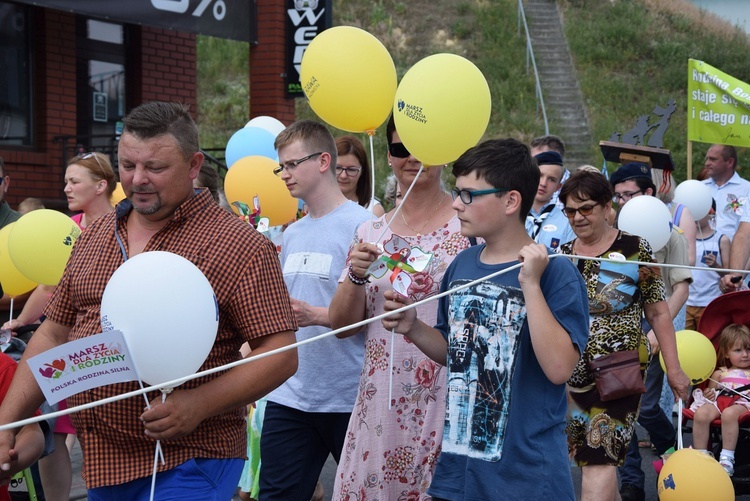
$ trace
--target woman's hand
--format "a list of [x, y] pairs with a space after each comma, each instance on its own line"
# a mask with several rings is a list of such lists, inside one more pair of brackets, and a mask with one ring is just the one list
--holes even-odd
[[362, 279], [366, 278], [368, 274], [367, 271], [369, 267], [378, 257], [383, 252], [374, 244], [362, 242], [354, 245], [350, 254], [350, 270], [352, 274], [358, 278]]
[[[401, 312], [390, 315], [381, 320], [383, 327], [388, 330], [392, 330], [402, 335], [406, 335], [412, 330], [417, 318], [416, 310], [413, 308]], [[384, 311], [388, 312], [397, 310], [407, 305], [412, 304], [412, 301], [407, 297], [401, 295], [393, 290], [388, 290], [383, 293], [386, 300], [384, 304]]]
[[682, 369], [678, 367], [679, 368], [668, 371], [667, 376], [669, 386], [671, 387], [676, 398], [680, 398], [686, 403], [688, 398], [688, 392], [690, 385], [690, 381], [688, 377]]

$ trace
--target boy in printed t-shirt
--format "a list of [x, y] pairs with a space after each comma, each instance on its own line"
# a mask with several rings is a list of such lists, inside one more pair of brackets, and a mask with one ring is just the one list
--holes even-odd
[[[512, 139], [486, 141], [463, 154], [454, 164], [453, 173], [456, 177], [453, 208], [457, 210], [463, 235], [483, 238], [485, 243], [471, 247], [458, 255], [446, 272], [441, 287], [441, 292], [482, 278], [480, 283], [457, 291], [440, 299], [435, 329], [417, 319], [414, 308], [383, 319], [384, 327], [405, 335], [430, 357], [447, 367], [447, 403], [443, 447], [429, 492], [435, 499], [575, 499], [565, 437], [566, 383], [588, 338], [588, 302], [583, 279], [567, 258], [549, 259], [547, 247], [535, 243], [525, 231], [524, 222], [537, 190], [540, 174], [524, 144]], [[408, 299], [387, 290], [385, 310], [394, 311], [409, 303]], [[509, 271], [489, 279], [483, 277], [504, 270]]]

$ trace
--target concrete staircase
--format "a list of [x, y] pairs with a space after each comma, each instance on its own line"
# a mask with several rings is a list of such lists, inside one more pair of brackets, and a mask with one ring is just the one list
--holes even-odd
[[539, 71], [542, 91], [550, 125], [550, 133], [560, 136], [566, 144], [565, 165], [572, 170], [583, 164], [590, 164], [600, 167], [603, 160], [592, 153], [594, 143], [590, 132], [585, 105], [579, 86], [566, 39], [563, 33], [561, 19], [555, 0], [523, 0], [537, 67]]

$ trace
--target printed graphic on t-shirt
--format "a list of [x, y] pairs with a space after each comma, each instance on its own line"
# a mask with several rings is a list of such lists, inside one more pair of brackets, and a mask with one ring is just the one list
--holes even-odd
[[[511, 388], [521, 331], [526, 318], [526, 309], [522, 292], [519, 288], [503, 286], [490, 282], [484, 282], [475, 286], [456, 292], [450, 296], [449, 317], [450, 332], [449, 337], [447, 406], [444, 432], [443, 451], [489, 461], [498, 461], [501, 457], [511, 402]], [[466, 279], [451, 282], [451, 288], [467, 283]]]
[[300, 252], [289, 255], [284, 263], [283, 270], [283, 275], [306, 274], [314, 275], [323, 280], [329, 280], [331, 264], [332, 264], [332, 255], [313, 252]]
[[630, 305], [637, 290], [637, 284], [639, 270], [637, 265], [607, 262], [601, 261], [595, 296], [589, 300], [590, 314], [609, 314], [619, 312]]

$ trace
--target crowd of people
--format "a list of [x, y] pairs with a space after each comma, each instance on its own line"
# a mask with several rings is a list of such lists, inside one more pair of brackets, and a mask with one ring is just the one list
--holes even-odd
[[[281, 250], [226, 208], [216, 171], [204, 164], [195, 123], [184, 105], [151, 101], [126, 115], [118, 150], [119, 178], [127, 198], [113, 207], [110, 200], [117, 179], [107, 156], [89, 152], [70, 159], [63, 190], [82, 232], [58, 286], [37, 286], [7, 330], [40, 322], [20, 362], [0, 378], [0, 424], [37, 414], [44, 399], [25, 360], [52, 347], [100, 332], [101, 297], [110, 275], [126, 260], [145, 251], [165, 250], [188, 258], [205, 274], [216, 294], [220, 330], [203, 370], [315, 338], [336, 328], [339, 333], [184, 384], [166, 396], [149, 395], [150, 409], [134, 398], [73, 413], [71, 419], [0, 432], [0, 484], [44, 455], [38, 464], [48, 500], [70, 492], [70, 462], [65, 439], [74, 432], [81, 444], [89, 500], [149, 498], [155, 441], [162, 441], [165, 462], [157, 466], [156, 499], [230, 499], [240, 484], [244, 499], [305, 501], [322, 498], [319, 476], [329, 455], [338, 463], [332, 495], [334, 500], [575, 499], [570, 465], [582, 468], [581, 499], [637, 500], [646, 498], [635, 422], [641, 423], [660, 456], [676, 444], [671, 408], [675, 398], [688, 399], [690, 381], [680, 366], [675, 331], [697, 326], [704, 308], [714, 297], [743, 287], [742, 275], [714, 271], [721, 268], [746, 269], [750, 255], [750, 183], [739, 177], [736, 149], [714, 144], [707, 152], [703, 176], [715, 199], [710, 213], [696, 221], [688, 208], [673, 202], [673, 175], [634, 161], [620, 166], [609, 177], [593, 166], [566, 166], [564, 142], [557, 136], [538, 137], [528, 145], [514, 139], [489, 139], [468, 150], [451, 165], [456, 187], [448, 191], [442, 181], [444, 166], [425, 168], [401, 141], [392, 117], [386, 128], [390, 174], [382, 202], [373, 198], [368, 158], [357, 136], [333, 137], [326, 126], [311, 120], [296, 121], [277, 135], [278, 175], [293, 197], [305, 200], [306, 215], [283, 230]], [[706, 450], [708, 423], [719, 416], [728, 423], [719, 463], [732, 475], [737, 423], [749, 406], [724, 398], [713, 384], [695, 398], [696, 449]], [[667, 245], [655, 251], [647, 240], [617, 228], [618, 209], [640, 196], [660, 198], [671, 211], [673, 228]], [[750, 378], [750, 330], [732, 325], [723, 331], [715, 378], [729, 385]], [[626, 358], [644, 386], [609, 394], [596, 368], [613, 357]], [[70, 406], [89, 403], [138, 388], [134, 381], [96, 388], [68, 398]], [[20, 218], [4, 199], [11, 179], [0, 160], [0, 228]], [[55, 439], [45, 448], [45, 435]]]

